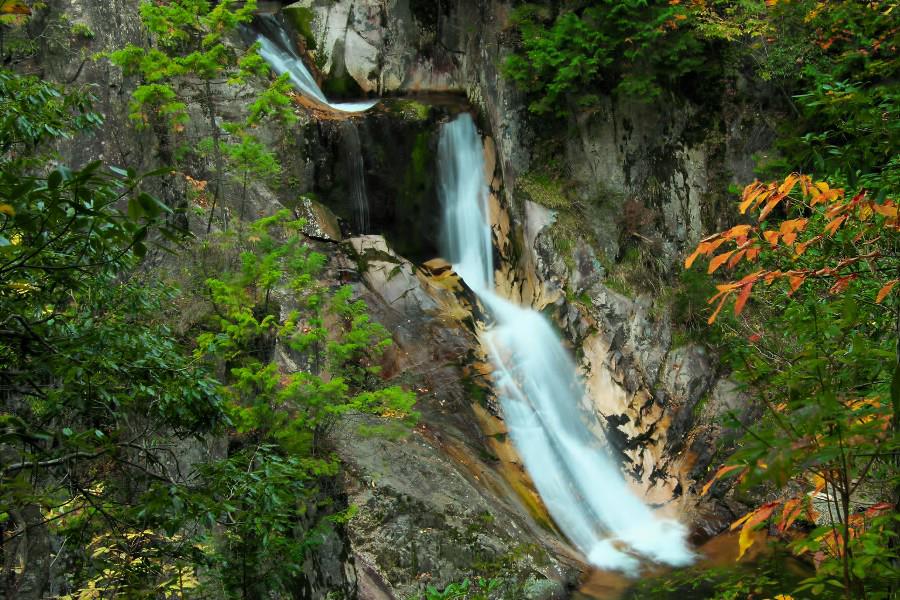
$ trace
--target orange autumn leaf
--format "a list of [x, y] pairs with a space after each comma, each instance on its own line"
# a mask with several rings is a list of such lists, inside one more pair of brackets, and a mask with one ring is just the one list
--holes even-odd
[[830, 293], [835, 294], [841, 293], [845, 291], [851, 282], [857, 278], [857, 274], [852, 274], [844, 277], [839, 277], [831, 287], [829, 290]]
[[780, 234], [776, 231], [769, 230], [764, 232], [763, 233], [764, 238], [770, 245], [774, 247], [778, 245], [779, 236]]
[[0, 14], [31, 15], [32, 13], [31, 8], [21, 0], [3, 0], [0, 4]]
[[708, 267], [708, 275], [713, 273], [734, 254], [734, 250], [732, 250], [718, 255], [711, 260]]
[[740, 465], [726, 465], [719, 468], [710, 480], [703, 487], [699, 496], [705, 496], [709, 491], [714, 483], [725, 475], [743, 467]]
[[700, 252], [699, 247], [693, 253], [686, 258], [684, 265], [684, 269], [690, 269], [692, 265], [699, 256]]
[[787, 195], [792, 191], [797, 182], [800, 178], [800, 175], [796, 173], [791, 173], [785, 180], [778, 189], [779, 194]]
[[727, 268], [731, 269], [735, 267], [736, 265], [747, 252], [747, 250], [739, 250], [729, 259], [727, 264]]
[[780, 226], [779, 231], [782, 235], [786, 235], [792, 233], [800, 232], [804, 230], [809, 220], [805, 218], [798, 218], [796, 219], [791, 219], [783, 221]]
[[734, 312], [735, 316], [739, 316], [743, 309], [750, 295], [754, 283], [749, 283], [742, 288], [740, 294], [739, 294], [734, 306]]
[[790, 293], [793, 294], [802, 285], [806, 278], [806, 274], [795, 274], [790, 276], [789, 281], [790, 289]]
[[847, 219], [847, 214], [842, 216], [838, 217], [828, 223], [824, 228], [830, 235], [834, 235], [843, 222]]
[[709, 318], [707, 324], [712, 325], [721, 311], [727, 299], [732, 292], [729, 291], [723, 294], [719, 303], [712, 315]]
[[730, 239], [734, 239], [744, 237], [750, 232], [751, 226], [746, 224], [735, 226], [723, 234], [726, 238]]
[[784, 503], [781, 517], [777, 529], [779, 533], [783, 533], [790, 527], [803, 511], [803, 499], [799, 498], [792, 498]]
[[889, 202], [881, 205], [875, 204], [872, 207], [873, 210], [882, 216], [895, 218], [898, 217], [898, 207], [891, 202]]
[[768, 202], [764, 208], [760, 213], [759, 217], [759, 221], [763, 221], [768, 214], [786, 197], [785, 194], [777, 193]]
[[753, 262], [760, 254], [761, 250], [758, 246], [754, 246], [747, 250], [746, 258], [749, 262]]
[[894, 279], [883, 286], [879, 291], [876, 297], [876, 303], [880, 304], [885, 298], [892, 290], [900, 280]]

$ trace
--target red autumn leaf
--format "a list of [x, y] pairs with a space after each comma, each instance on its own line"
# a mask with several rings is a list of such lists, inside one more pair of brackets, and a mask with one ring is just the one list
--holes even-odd
[[845, 291], [851, 282], [857, 278], [857, 274], [852, 274], [844, 277], [839, 277], [831, 287], [829, 290], [830, 293], [835, 294], [841, 293]]
[[882, 513], [887, 512], [894, 510], [894, 504], [886, 502], [882, 502], [869, 507], [865, 512], [866, 516], [870, 518]]

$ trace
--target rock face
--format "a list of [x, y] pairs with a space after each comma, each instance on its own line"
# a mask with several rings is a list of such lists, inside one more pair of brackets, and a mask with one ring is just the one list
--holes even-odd
[[[698, 345], [673, 344], [672, 324], [653, 295], [624, 296], [606, 285], [608, 266], [617, 262], [634, 237], [647, 241], [662, 270], [669, 270], [706, 231], [722, 226], [718, 212], [727, 184], [745, 181], [752, 173], [752, 154], [769, 146], [771, 129], [748, 100], [736, 100], [735, 90], [726, 89], [719, 113], [677, 97], [649, 104], [605, 98], [593, 110], [571, 116], [566, 137], [549, 150], [563, 157], [568, 199], [587, 207], [584, 222], [562, 241], [552, 225], [559, 217], [539, 199], [517, 193], [525, 175], [542, 170], [549, 153], [529, 146], [535, 138], [522, 97], [497, 73], [511, 43], [508, 32], [511, 4], [498, 0], [466, 1], [433, 6], [410, 0], [306, 0], [318, 60], [327, 78], [343, 67], [363, 89], [375, 93], [463, 90], [481, 112], [483, 128], [491, 136], [486, 144], [492, 193], [490, 205], [497, 251], [502, 260], [496, 279], [507, 295], [551, 314], [566, 335], [582, 365], [589, 392], [587, 410], [599, 418], [611, 443], [622, 455], [624, 466], [653, 503], [693, 503], [683, 497], [705, 473], [714, 436], [702, 424], [701, 413], [735, 403], [730, 387], [717, 375], [717, 361]], [[646, 223], [634, 225], [625, 221], [646, 217]]]
[[478, 420], [490, 417], [479, 403], [487, 392], [474, 381], [471, 366], [480, 351], [474, 329], [475, 300], [445, 262], [431, 261], [423, 271], [395, 254], [380, 235], [350, 238], [347, 261], [355, 262], [362, 279], [355, 287], [376, 318], [393, 332], [395, 347], [385, 366], [385, 376], [391, 381], [403, 382], [419, 392], [420, 424], [410, 433], [399, 432], [394, 440], [370, 433], [384, 424], [370, 419], [361, 425], [349, 421], [337, 435], [339, 452], [347, 467], [345, 474], [350, 501], [360, 507], [359, 516], [346, 526], [356, 562], [360, 598], [417, 598], [427, 584], [439, 588], [477, 572], [507, 580], [509, 597], [560, 598], [576, 573], [573, 555], [540, 526], [502, 472], [504, 464]]

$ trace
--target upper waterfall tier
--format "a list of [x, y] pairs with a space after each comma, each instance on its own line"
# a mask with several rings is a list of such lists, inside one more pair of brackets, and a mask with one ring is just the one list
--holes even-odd
[[378, 101], [372, 100], [342, 103], [333, 103], [328, 100], [296, 51], [290, 37], [281, 24], [273, 15], [257, 15], [256, 22], [258, 29], [256, 41], [260, 44], [259, 53], [279, 76], [288, 72], [291, 81], [297, 90], [307, 98], [317, 103], [342, 112], [363, 112], [373, 107]]

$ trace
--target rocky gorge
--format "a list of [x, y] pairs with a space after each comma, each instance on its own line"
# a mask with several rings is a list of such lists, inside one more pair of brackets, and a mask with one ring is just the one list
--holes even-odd
[[[481, 137], [497, 294], [541, 313], [554, 324], [576, 364], [586, 390], [579, 410], [643, 503], [685, 524], [697, 546], [724, 530], [740, 511], [723, 492], [701, 500], [699, 492], [732, 432], [723, 423], [726, 412], [735, 411], [750, 419], [745, 398], [707, 347], [688, 336], [672, 279], [685, 254], [704, 236], [726, 225], [720, 211], [726, 186], [752, 180], [754, 155], [770, 148], [774, 134], [758, 99], [744, 89], [727, 90], [713, 109], [701, 99], [675, 96], [640, 104], [607, 96], [592, 110], [578, 111], [550, 126], [528, 112], [524, 95], [501, 74], [500, 66], [511, 51], [511, 3], [503, 0], [302, 0], [292, 3], [260, 2], [260, 16], [278, 21], [330, 100], [371, 99], [376, 105], [366, 112], [346, 113], [299, 102], [294, 130], [263, 129], [261, 136], [276, 145], [284, 169], [280, 181], [252, 184], [239, 207], [240, 185], [230, 182], [223, 193], [224, 210], [263, 216], [285, 207], [306, 220], [308, 243], [326, 256], [329, 281], [350, 284], [395, 342], [384, 359], [382, 378], [416, 391], [421, 421], [408, 432], [374, 416], [349, 417], [331, 434], [344, 467], [337, 479], [341, 497], [360, 511], [316, 548], [304, 569], [306, 583], [299, 598], [417, 599], [427, 586], [442, 587], [478, 573], [513, 581], [520, 598], [569, 598], [592, 569], [579, 551], [568, 543], [548, 513], [510, 437], [492, 375], [495, 368], [479, 338], [491, 321], [484, 304], [442, 254], [440, 191], [437, 162], [440, 126], [460, 114], [472, 114]], [[88, 146], [61, 145], [60, 152], [73, 164], [97, 157], [150, 168], [159, 164], [161, 143], [151, 130], [127, 138], [130, 80], [94, 54], [144, 40], [136, 1], [51, 0], [45, 27], [61, 14], [93, 32], [62, 47], [46, 46], [28, 67], [53, 80], [94, 84], [108, 122]], [[216, 82], [215, 96], [220, 118], [242, 111], [249, 93], [239, 86]], [[203, 137], [210, 126], [195, 103], [189, 133]], [[291, 349], [276, 341], [276, 357], [285, 370], [296, 369]], [[181, 198], [189, 194], [185, 184], [159, 190], [160, 197]], [[231, 43], [248, 45], [257, 31], [252, 24]], [[210, 171], [209, 157], [196, 157], [195, 173]], [[191, 228], [202, 237], [205, 222], [191, 218]], [[285, 311], [292, 300], [283, 289], [278, 292]], [[362, 193], [366, 219], [358, 217]]]

